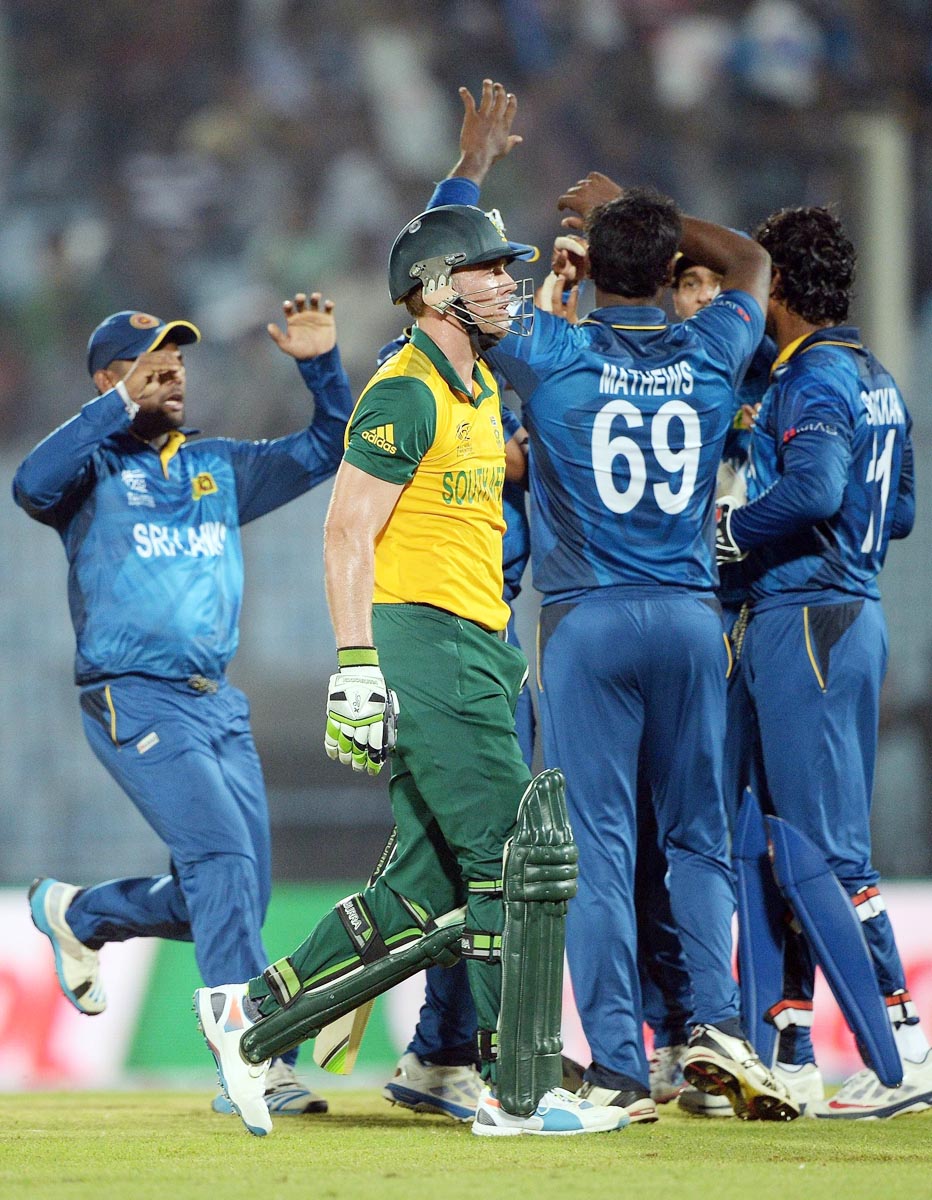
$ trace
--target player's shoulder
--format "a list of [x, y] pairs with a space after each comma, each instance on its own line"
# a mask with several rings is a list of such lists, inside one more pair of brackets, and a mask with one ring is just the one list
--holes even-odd
[[860, 390], [861, 374], [867, 363], [864, 348], [854, 342], [819, 340], [801, 348], [784, 364], [777, 363], [774, 374], [776, 380], [783, 390], [796, 389], [844, 397], [857, 396]]
[[749, 340], [753, 340], [755, 346], [759, 344], [764, 331], [764, 313], [757, 301], [749, 294], [736, 289], [730, 289], [721, 293], [692, 317], [681, 323], [697, 336], [720, 336], [725, 331], [730, 338], [740, 338], [743, 330]]

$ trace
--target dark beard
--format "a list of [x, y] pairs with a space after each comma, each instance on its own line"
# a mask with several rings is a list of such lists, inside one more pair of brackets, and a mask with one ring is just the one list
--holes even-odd
[[140, 411], [136, 414], [131, 427], [133, 432], [143, 440], [148, 441], [179, 428], [182, 422], [177, 421], [172, 417], [160, 411]]

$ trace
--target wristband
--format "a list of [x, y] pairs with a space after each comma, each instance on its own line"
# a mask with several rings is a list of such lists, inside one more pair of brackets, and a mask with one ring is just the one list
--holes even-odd
[[339, 668], [362, 666], [379, 666], [379, 660], [378, 653], [375, 647], [367, 646], [363, 647], [348, 647], [338, 648], [337, 655]]

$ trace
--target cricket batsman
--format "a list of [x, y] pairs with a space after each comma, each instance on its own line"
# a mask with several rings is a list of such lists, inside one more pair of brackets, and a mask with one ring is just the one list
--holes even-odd
[[576, 851], [566, 813], [562, 774], [550, 770], [532, 780], [515, 736], [514, 708], [527, 667], [523, 654], [501, 637], [510, 613], [502, 595], [502, 498], [506, 456], [498, 389], [479, 353], [517, 324], [530, 325], [532, 280], [516, 284], [506, 269], [516, 254], [500, 229], [477, 207], [445, 204], [410, 220], [393, 244], [389, 266], [389, 293], [415, 320], [411, 341], [380, 368], [362, 395], [351, 418], [325, 529], [325, 582], [338, 651], [338, 669], [330, 681], [325, 744], [331, 757], [375, 774], [392, 751], [390, 797], [398, 834], [398, 855], [373, 886], [340, 902], [294, 952], [248, 982], [198, 990], [194, 997], [198, 1018], [231, 1101], [252, 1134], [263, 1135], [272, 1127], [262, 1094], [269, 1058], [424, 967], [465, 957], [479, 1021], [478, 1047], [484, 1083], [472, 1129], [477, 1135], [579, 1134], [619, 1129], [629, 1122], [624, 1110], [593, 1105], [561, 1089], [560, 1018], [566, 905], [576, 890]]

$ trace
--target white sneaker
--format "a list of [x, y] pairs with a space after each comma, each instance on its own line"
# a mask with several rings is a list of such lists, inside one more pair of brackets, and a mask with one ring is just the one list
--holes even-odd
[[66, 911], [80, 888], [49, 878], [40, 878], [33, 881], [28, 893], [32, 919], [36, 927], [48, 937], [53, 949], [56, 974], [62, 991], [73, 1006], [85, 1015], [94, 1015], [104, 1012], [107, 1003], [105, 991], [100, 979], [98, 952], [84, 945], [73, 933], [66, 919]]
[[865, 1068], [846, 1080], [831, 1099], [812, 1106], [807, 1114], [822, 1119], [887, 1119], [932, 1108], [932, 1048], [918, 1064], [904, 1059], [904, 1076], [899, 1088], [888, 1088], [882, 1084], [874, 1072]]
[[246, 984], [235, 984], [212, 988], [199, 988], [194, 994], [194, 1005], [199, 1027], [214, 1057], [220, 1082], [225, 1094], [251, 1134], [262, 1136], [272, 1131], [271, 1117], [265, 1099], [265, 1092], [270, 1059], [258, 1064], [250, 1064], [240, 1055], [240, 1044], [243, 1033], [254, 1024], [244, 1013], [243, 1003], [246, 997]]
[[560, 1088], [551, 1089], [542, 1096], [534, 1112], [529, 1117], [521, 1117], [506, 1112], [489, 1088], [484, 1088], [479, 1099], [472, 1132], [480, 1136], [553, 1135], [563, 1136], [612, 1131], [625, 1128], [629, 1123], [628, 1113], [622, 1108], [596, 1106]]
[[642, 1087], [619, 1090], [600, 1087], [585, 1081], [575, 1094], [579, 1099], [586, 1100], [597, 1106], [622, 1108], [628, 1115], [630, 1123], [652, 1123], [659, 1119], [656, 1104], [646, 1089]]
[[[294, 1068], [279, 1058], [274, 1058], [268, 1070], [264, 1098], [271, 1115], [299, 1116], [327, 1113], [329, 1106], [327, 1100], [309, 1089], [298, 1079]], [[213, 1099], [211, 1106], [215, 1113], [230, 1115], [235, 1112], [232, 1103], [223, 1093]]]
[[701, 1091], [715, 1095], [726, 1095], [738, 1117], [748, 1120], [792, 1120], [800, 1115], [800, 1107], [793, 1099], [786, 1085], [764, 1066], [749, 1042], [726, 1034], [711, 1025], [697, 1025], [693, 1032], [683, 1062], [686, 1080]]
[[382, 1096], [392, 1103], [416, 1112], [441, 1114], [462, 1122], [474, 1120], [477, 1104], [485, 1084], [474, 1065], [441, 1065], [424, 1062], [413, 1052], [406, 1052], [400, 1060], [393, 1076], [382, 1089]]
[[780, 1080], [786, 1084], [794, 1100], [800, 1108], [801, 1115], [806, 1115], [812, 1107], [824, 1101], [824, 1085], [821, 1073], [817, 1065], [811, 1062], [798, 1066], [779, 1062], [775, 1064], [773, 1074]]
[[696, 1116], [712, 1118], [730, 1118], [735, 1115], [733, 1107], [727, 1095], [718, 1095], [706, 1093], [693, 1086], [687, 1086], [679, 1095], [677, 1099], [677, 1106], [684, 1111]]
[[683, 1073], [682, 1060], [688, 1048], [685, 1044], [655, 1048], [649, 1060], [649, 1085], [651, 1098], [658, 1104], [665, 1104], [675, 1099], [688, 1085]]
[[[774, 1076], [786, 1085], [795, 1103], [799, 1106], [801, 1115], [805, 1115], [811, 1106], [823, 1100], [824, 1094], [822, 1077], [817, 1065], [810, 1063], [797, 1067], [777, 1062], [773, 1070]], [[691, 1114], [706, 1117], [733, 1117], [734, 1110], [727, 1096], [708, 1094], [690, 1086], [678, 1096], [678, 1107]]]

